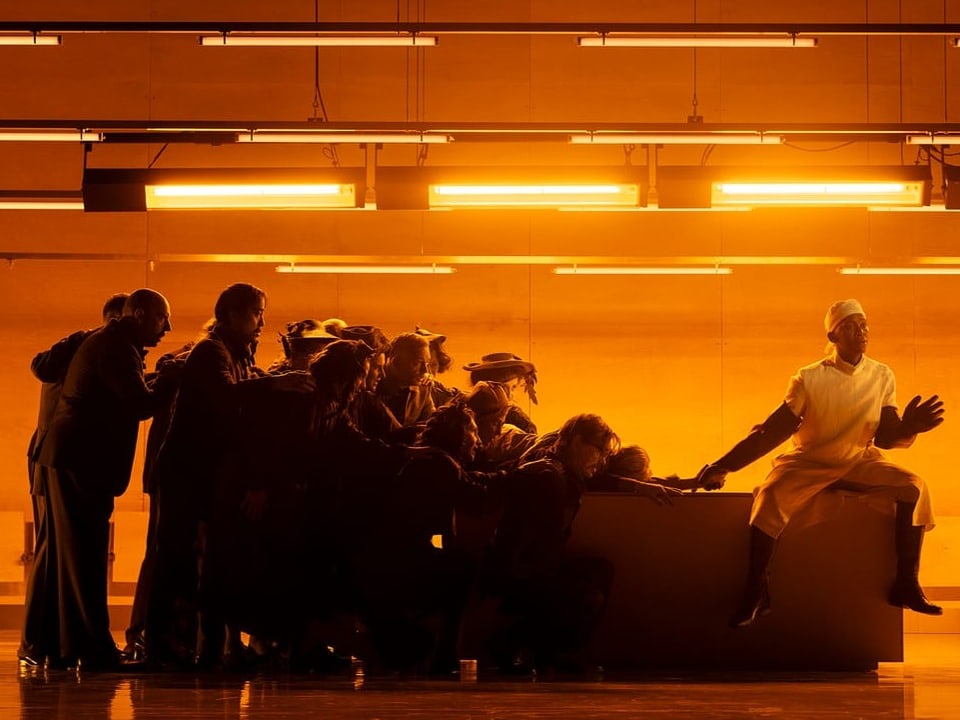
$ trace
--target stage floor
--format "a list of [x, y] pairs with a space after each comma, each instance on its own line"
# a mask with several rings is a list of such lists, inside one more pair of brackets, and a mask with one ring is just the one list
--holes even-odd
[[875, 673], [742, 673], [607, 675], [573, 681], [568, 678], [509, 679], [480, 673], [477, 681], [358, 676], [330, 678], [312, 676], [266, 675], [89, 674], [60, 671], [40, 672], [19, 668], [16, 657], [17, 633], [3, 630], [0, 634], [0, 718], [84, 720], [88, 718], [151, 720], [166, 718], [330, 718], [395, 720], [416, 718], [553, 719], [631, 718], [636, 717], [681, 718], [946, 718], [960, 718], [960, 634], [907, 634], [904, 663], [883, 664]]

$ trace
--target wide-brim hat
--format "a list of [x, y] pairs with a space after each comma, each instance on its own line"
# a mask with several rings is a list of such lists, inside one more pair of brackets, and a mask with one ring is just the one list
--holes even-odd
[[292, 343], [308, 342], [312, 344], [325, 344], [333, 341], [339, 339], [337, 336], [327, 332], [319, 321], [310, 319], [287, 324], [287, 332], [280, 334], [285, 341]]
[[536, 371], [534, 364], [524, 360], [515, 354], [506, 352], [499, 352], [483, 355], [480, 362], [471, 362], [464, 365], [463, 369], [469, 372], [498, 369], [519, 368], [523, 374], [528, 374]]
[[312, 330], [300, 335], [285, 336], [288, 342], [297, 343], [326, 344], [341, 339], [322, 330]]
[[466, 404], [474, 413], [476, 417], [481, 418], [491, 415], [506, 415], [510, 404], [509, 396], [503, 386], [497, 383], [490, 383], [480, 380], [466, 396]]
[[372, 349], [383, 352], [386, 348], [389, 342], [385, 335], [379, 327], [368, 325], [346, 326], [340, 330], [340, 338], [347, 340], [357, 340], [362, 342]]
[[414, 332], [419, 335], [426, 337], [429, 343], [441, 343], [446, 342], [447, 336], [429, 331], [425, 328], [423, 328], [418, 325]]

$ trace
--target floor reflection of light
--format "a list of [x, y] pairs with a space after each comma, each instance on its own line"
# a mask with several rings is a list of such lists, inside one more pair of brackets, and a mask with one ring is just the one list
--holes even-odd
[[132, 720], [133, 716], [133, 701], [131, 687], [131, 681], [129, 679], [120, 681], [117, 685], [115, 693], [110, 704], [110, 720]]
[[251, 700], [251, 682], [247, 680], [243, 682], [240, 693], [239, 712], [240, 718], [250, 718]]

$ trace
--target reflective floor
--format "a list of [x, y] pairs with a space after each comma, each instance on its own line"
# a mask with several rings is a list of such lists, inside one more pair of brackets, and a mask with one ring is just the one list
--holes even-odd
[[558, 678], [508, 680], [481, 675], [477, 681], [461, 680], [440, 681], [375, 677], [253, 676], [145, 674], [132, 675], [21, 671], [16, 660], [17, 633], [0, 631], [0, 718], [79, 720], [89, 718], [153, 720], [163, 718], [337, 718], [379, 720], [418, 718], [545, 718], [735, 718], [960, 718], [960, 635], [906, 635], [905, 663], [885, 664], [871, 673], [646, 675], [605, 677], [573, 682]]

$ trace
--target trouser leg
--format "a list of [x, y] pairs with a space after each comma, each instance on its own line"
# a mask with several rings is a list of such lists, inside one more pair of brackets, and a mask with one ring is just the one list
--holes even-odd
[[129, 626], [125, 633], [127, 652], [134, 651], [138, 645], [143, 645], [143, 639], [146, 623], [147, 606], [150, 594], [150, 588], [156, 560], [156, 548], [157, 504], [155, 494], [151, 493], [149, 497], [149, 511], [145, 555], [139, 572]]
[[54, 552], [58, 575], [60, 656], [69, 660], [83, 658], [93, 664], [108, 663], [116, 660], [116, 647], [110, 634], [107, 601], [107, 579], [109, 536], [109, 519], [113, 505], [113, 497], [87, 490], [94, 483], [88, 478], [85, 482], [70, 471], [50, 470], [47, 497], [55, 541], [50, 551]]
[[42, 663], [45, 657], [53, 656], [55, 660], [59, 658], [58, 638], [59, 634], [59, 621], [57, 609], [58, 590], [57, 589], [55, 556], [50, 552], [52, 528], [49, 521], [46, 498], [42, 495], [33, 495], [35, 537], [33, 562], [30, 569], [25, 596], [24, 622], [18, 656], [22, 659], [30, 659]]

